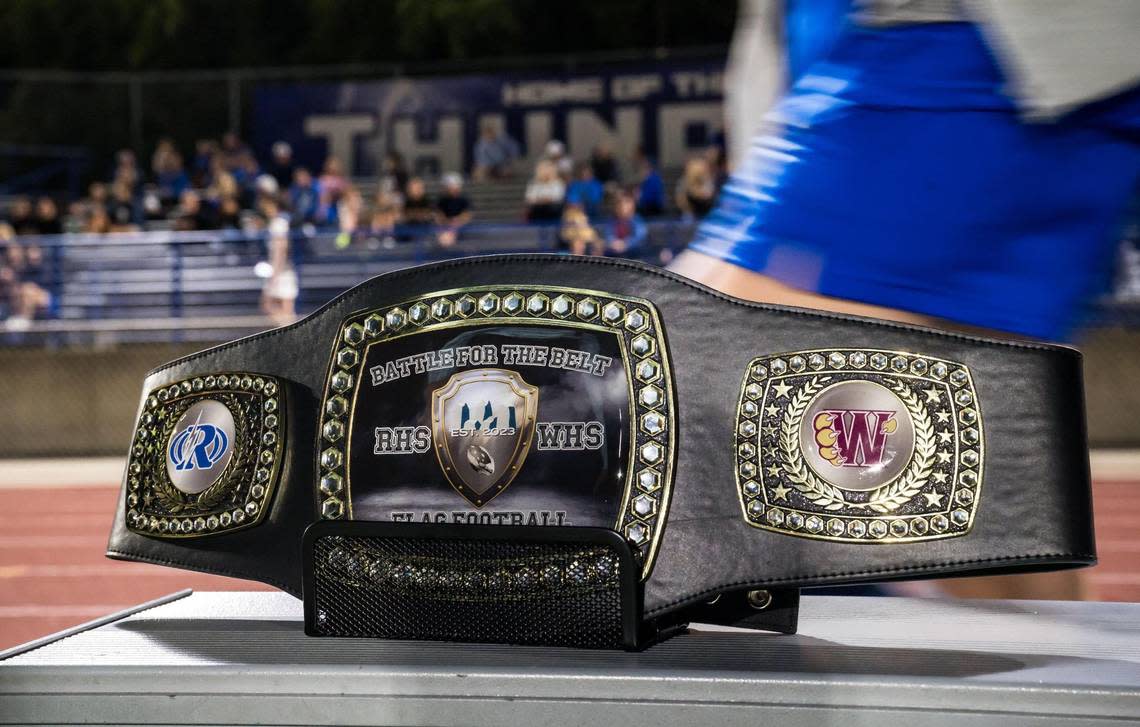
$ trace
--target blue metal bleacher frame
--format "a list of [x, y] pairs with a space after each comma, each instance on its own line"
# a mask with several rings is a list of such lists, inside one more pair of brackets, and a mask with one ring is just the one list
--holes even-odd
[[[5, 333], [0, 323], [0, 345], [66, 345], [97, 341], [106, 342], [219, 340], [273, 325], [260, 313], [259, 302], [264, 281], [254, 273], [255, 264], [266, 259], [266, 233], [229, 230], [190, 232], [155, 231], [101, 235], [81, 234], [19, 238], [17, 243], [41, 247], [45, 267], [41, 280], [51, 292], [52, 305], [27, 332]], [[557, 251], [558, 225], [472, 224], [465, 227], [457, 246], [441, 247], [432, 228], [402, 229], [399, 236], [410, 240], [392, 245], [358, 234], [347, 246], [339, 246], [337, 231], [294, 232], [291, 239], [291, 260], [299, 280], [298, 314], [311, 312], [345, 289], [381, 273], [432, 261], [481, 254]], [[674, 220], [650, 222], [647, 242], [635, 256], [648, 262], [660, 262], [685, 245], [692, 234], [692, 224]]]

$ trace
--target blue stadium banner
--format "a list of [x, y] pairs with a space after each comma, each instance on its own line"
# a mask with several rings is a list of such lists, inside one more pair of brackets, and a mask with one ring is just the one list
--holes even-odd
[[410, 168], [422, 172], [469, 171], [479, 130], [488, 123], [500, 126], [519, 143], [524, 157], [535, 159], [549, 139], [563, 140], [574, 158], [586, 158], [597, 143], [608, 143], [620, 159], [627, 159], [641, 143], [663, 168], [680, 167], [688, 155], [707, 145], [722, 125], [723, 60], [713, 59], [608, 66], [600, 70], [540, 74], [528, 72], [324, 83], [263, 84], [255, 90], [253, 141], [262, 154], [278, 139], [290, 142], [299, 161], [317, 170], [326, 156], [335, 155], [356, 175], [375, 174], [387, 149], [400, 151]]

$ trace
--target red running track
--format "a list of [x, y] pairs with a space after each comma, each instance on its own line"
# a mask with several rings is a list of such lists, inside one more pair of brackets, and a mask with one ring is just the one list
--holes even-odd
[[[49, 487], [0, 489], [0, 650], [184, 588], [199, 590], [273, 590], [254, 582], [188, 572], [184, 570], [109, 560], [103, 555], [118, 493], [117, 485], [90, 487]], [[1101, 600], [1140, 601], [1140, 480], [1099, 482], [1094, 486], [1100, 565], [1086, 571], [1092, 597]]]

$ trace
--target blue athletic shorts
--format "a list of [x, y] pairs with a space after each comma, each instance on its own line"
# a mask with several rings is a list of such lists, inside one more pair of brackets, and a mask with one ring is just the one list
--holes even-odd
[[690, 248], [774, 278], [802, 289], [1045, 339], [1064, 339], [1082, 319], [1086, 304], [1109, 285], [1121, 218], [1140, 177], [1140, 91], [1134, 90], [1079, 110], [1054, 123], [1024, 123], [1003, 90], [1004, 80], [975, 26], [964, 22], [871, 30], [848, 27], [823, 59], [811, 65], [771, 113], [774, 130], [755, 139], [745, 162], [724, 187], [717, 208], [702, 225]]

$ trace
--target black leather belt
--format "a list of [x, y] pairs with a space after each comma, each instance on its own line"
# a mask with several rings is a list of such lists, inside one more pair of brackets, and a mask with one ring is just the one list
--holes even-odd
[[225, 344], [154, 369], [147, 377], [108, 555], [257, 580], [300, 594], [302, 533], [315, 520], [357, 520], [470, 525], [603, 527], [617, 531], [631, 545], [644, 587], [644, 616], [661, 616], [741, 590], [1074, 567], [1095, 563], [1080, 354], [1068, 348], [1005, 341], [735, 300], [659, 269], [624, 261], [528, 255], [469, 258], [386, 274], [356, 287], [294, 325]]

